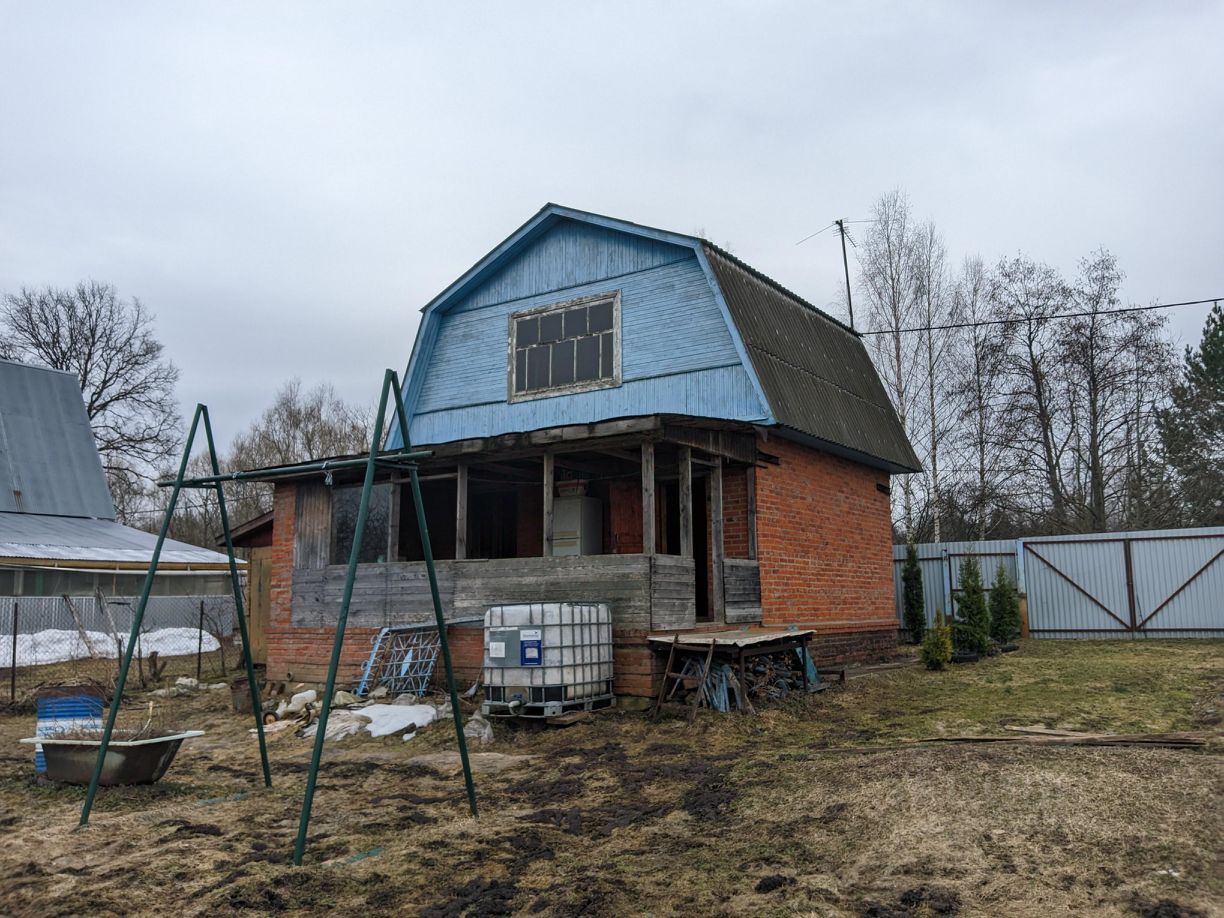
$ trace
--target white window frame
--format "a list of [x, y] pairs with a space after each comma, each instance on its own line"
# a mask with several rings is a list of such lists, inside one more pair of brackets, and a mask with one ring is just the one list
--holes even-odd
[[[513, 403], [567, 395], [602, 389], [619, 387], [622, 383], [621, 364], [621, 294], [619, 290], [580, 297], [511, 313], [508, 318], [507, 383], [508, 402]], [[517, 323], [520, 319], [565, 311], [577, 307], [594, 305], [602, 302], [611, 302], [613, 313], [612, 330], [613, 338], [613, 373], [611, 377], [579, 382], [532, 391], [516, 392], [516, 377]]]

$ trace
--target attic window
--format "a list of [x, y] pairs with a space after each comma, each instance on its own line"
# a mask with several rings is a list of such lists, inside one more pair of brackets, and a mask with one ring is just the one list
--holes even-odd
[[585, 297], [513, 314], [510, 319], [509, 399], [517, 401], [620, 385], [620, 292]]

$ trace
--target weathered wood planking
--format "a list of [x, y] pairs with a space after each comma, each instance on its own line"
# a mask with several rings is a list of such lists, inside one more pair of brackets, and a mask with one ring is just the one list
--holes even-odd
[[623, 628], [650, 629], [650, 559], [643, 555], [600, 555], [544, 558], [498, 559], [468, 563], [457, 571], [454, 606], [456, 616], [483, 615], [487, 607], [494, 604], [542, 601], [584, 601], [607, 602], [612, 606], [614, 626]]
[[322, 484], [300, 483], [296, 489], [294, 569], [320, 569], [328, 565], [330, 550], [331, 526], [331, 491]]
[[656, 555], [652, 557], [651, 582], [651, 630], [665, 630], [691, 628], [695, 626], [696, 607], [695, 592], [695, 563], [693, 559], [669, 555]]
[[762, 618], [760, 575], [758, 562], [739, 559], [723, 559], [723, 572], [726, 622], [731, 623], [759, 622]]
[[[590, 601], [609, 602], [617, 629], [659, 630], [695, 627], [694, 560], [671, 556], [653, 556], [632, 554], [543, 558], [498, 559], [478, 561], [439, 561], [436, 565], [444, 613], [448, 619], [483, 615], [488, 606], [503, 603], [542, 601]], [[359, 627], [375, 627], [431, 621], [432, 603], [423, 562], [398, 562], [389, 564], [360, 564], [350, 609], [350, 624]], [[337, 620], [345, 576], [345, 565], [332, 565], [320, 570], [304, 569], [294, 571], [292, 620], [296, 627], [329, 627]]]
[[[381, 627], [393, 624], [412, 624], [433, 620], [433, 605], [424, 562], [396, 562], [387, 564], [359, 564], [349, 614], [349, 624], [356, 627]], [[334, 625], [338, 617], [347, 567], [343, 565], [331, 565], [321, 569], [300, 569], [293, 573], [292, 621], [295, 627], [329, 627]], [[438, 562], [436, 566], [440, 593], [447, 618], [453, 618], [454, 573], [452, 562]]]

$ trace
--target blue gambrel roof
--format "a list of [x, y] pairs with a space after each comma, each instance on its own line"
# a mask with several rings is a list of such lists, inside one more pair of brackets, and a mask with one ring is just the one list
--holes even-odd
[[[453, 427], [425, 424], [426, 440], [417, 429], [419, 412], [436, 410], [437, 392], [424, 392], [445, 317], [496, 299], [497, 279], [505, 279], [547, 237], [569, 224], [580, 224], [603, 250], [598, 233], [623, 235], [685, 257], [707, 303], [711, 296], [722, 321], [731, 366], [720, 376], [693, 377], [688, 393], [671, 393], [681, 404], [688, 398], [709, 409], [710, 398], [694, 399], [691, 387], [715, 394], [716, 407], [702, 416], [721, 417], [772, 427], [821, 448], [897, 472], [918, 470], [919, 464], [857, 333], [706, 240], [549, 203], [423, 308], [423, 316], [405, 378], [405, 406], [416, 441], [440, 442]], [[607, 395], [588, 397], [583, 410], [613, 412], [606, 417], [656, 413], [648, 404], [638, 411], [623, 392], [619, 401]], [[662, 270], [678, 260], [649, 250], [639, 255]], [[557, 280], [555, 293], [582, 289], [582, 276]], [[473, 291], [487, 290], [491, 284], [494, 292], [473, 304]], [[484, 416], [503, 409], [490, 398]], [[398, 428], [393, 427], [387, 443], [399, 444]], [[615, 265], [604, 265], [604, 277], [615, 277]], [[541, 416], [525, 430], [547, 425]], [[574, 270], [579, 272], [584, 258], [573, 257]], [[719, 399], [726, 399], [727, 413], [719, 413]], [[593, 399], [605, 399], [592, 410]]]

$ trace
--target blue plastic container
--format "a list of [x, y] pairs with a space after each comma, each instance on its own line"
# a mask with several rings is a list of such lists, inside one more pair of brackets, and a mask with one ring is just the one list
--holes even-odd
[[[84, 692], [79, 694], [38, 697], [36, 702], [37, 718], [35, 735], [39, 738], [77, 729], [101, 729], [101, 716], [104, 700], [100, 695]], [[46, 770], [45, 760], [41, 745], [35, 745], [35, 770], [37, 774], [44, 774]]]

